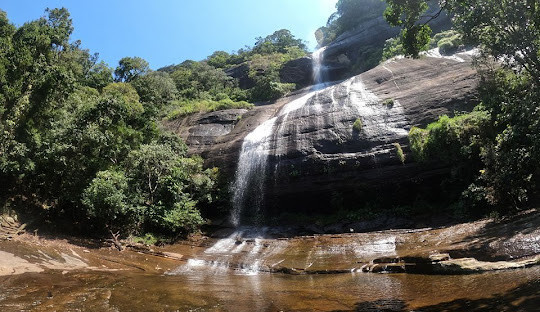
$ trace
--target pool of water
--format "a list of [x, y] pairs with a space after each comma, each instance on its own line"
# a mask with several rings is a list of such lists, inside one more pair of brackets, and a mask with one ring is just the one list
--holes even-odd
[[227, 311], [486, 311], [534, 311], [540, 303], [540, 267], [466, 275], [377, 274], [363, 273], [316, 275], [295, 275], [263, 273], [254, 275], [238, 274], [234, 271], [222, 272], [193, 272], [177, 275], [167, 275], [117, 271], [113, 272], [70, 272], [52, 271], [0, 277], [0, 311]]

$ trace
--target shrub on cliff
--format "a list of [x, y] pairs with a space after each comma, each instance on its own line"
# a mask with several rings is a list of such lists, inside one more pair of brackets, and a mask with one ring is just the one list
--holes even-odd
[[171, 106], [173, 110], [167, 115], [167, 119], [172, 120], [195, 113], [202, 112], [202, 113], [215, 111], [229, 109], [251, 109], [255, 106], [253, 104], [243, 101], [236, 102], [228, 98], [217, 101], [211, 100], [188, 100], [174, 101]]
[[540, 154], [536, 151], [540, 150], [540, 115], [539, 106], [540, 90], [529, 75], [525, 74], [518, 75], [510, 71], [498, 70], [485, 75], [480, 87], [480, 94], [483, 102], [474, 112], [451, 118], [444, 116], [424, 129], [413, 127], [410, 132], [409, 137], [415, 158], [423, 162], [440, 161], [453, 166], [452, 174], [462, 180], [466, 189], [463, 193], [463, 199], [469, 200], [469, 205], [486, 206], [503, 210], [525, 206], [531, 194], [537, 191], [537, 181], [539, 177]]

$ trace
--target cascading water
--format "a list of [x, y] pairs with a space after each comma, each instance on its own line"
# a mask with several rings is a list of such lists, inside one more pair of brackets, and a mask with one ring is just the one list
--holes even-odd
[[273, 147], [272, 142], [275, 125], [278, 119], [284, 120], [289, 113], [298, 109], [306, 104], [306, 103], [314, 94], [325, 86], [324, 82], [326, 69], [322, 64], [325, 47], [313, 52], [312, 58], [313, 60], [314, 86], [310, 92], [303, 96], [286, 104], [279, 112], [278, 115], [268, 120], [249, 133], [244, 139], [240, 154], [234, 183], [232, 188], [233, 192], [233, 209], [230, 218], [231, 223], [236, 226], [240, 226], [246, 213], [252, 222], [257, 223], [264, 200], [265, 188], [265, 182], [267, 175], [267, 167], [268, 157]]
[[256, 218], [260, 211], [264, 197], [264, 181], [266, 174], [267, 161], [270, 147], [270, 140], [273, 128], [277, 118], [273, 117], [262, 124], [244, 138], [239, 158], [235, 181], [233, 185], [233, 209], [230, 218], [231, 223], [235, 226], [239, 226], [242, 219], [242, 213], [247, 206], [252, 208], [250, 216]]
[[313, 70], [313, 81], [315, 86], [319, 85], [325, 82], [327, 77], [326, 72], [327, 74], [327, 68], [324, 64], [323, 66], [324, 53], [326, 49], [326, 47], [317, 50], [312, 54]]
[[[211, 268], [214, 274], [232, 268], [242, 274], [255, 274], [261, 271], [267, 271], [282, 261], [276, 255], [280, 256], [287, 246], [278, 241], [264, 240], [268, 233], [261, 227], [258, 218], [263, 214], [262, 207], [265, 200], [265, 182], [271, 172], [268, 168], [269, 156], [273, 156], [278, 160], [290, 150], [301, 150], [307, 153], [314, 149], [315, 140], [306, 140], [301, 144], [295, 139], [310, 132], [305, 129], [304, 119], [315, 120], [314, 125], [309, 125], [312, 132], [329, 132], [336, 142], [347, 140], [355, 141], [351, 124], [355, 118], [362, 118], [364, 136], [378, 142], [384, 141], [391, 147], [391, 141], [407, 136], [407, 122], [403, 116], [403, 110], [397, 102], [390, 108], [385, 106], [373, 93], [369, 92], [358, 78], [352, 78], [340, 83], [330, 85], [324, 82], [327, 69], [322, 65], [324, 48], [313, 53], [314, 86], [304, 95], [284, 105], [276, 115], [260, 125], [245, 137], [241, 149], [233, 189], [233, 209], [229, 220], [237, 229], [226, 238], [219, 240], [202, 255], [200, 259], [192, 259], [176, 273], [190, 272], [200, 267]], [[374, 152], [370, 150], [352, 155], [369, 154]], [[333, 129], [328, 129], [322, 125], [336, 125]], [[250, 227], [245, 224], [257, 224]]]

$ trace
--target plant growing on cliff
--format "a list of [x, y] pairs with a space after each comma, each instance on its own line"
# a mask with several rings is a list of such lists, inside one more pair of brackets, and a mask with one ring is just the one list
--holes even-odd
[[395, 147], [396, 155], [402, 164], [404, 164], [406, 159], [405, 155], [401, 146], [399, 143], [393, 143], [394, 149]]
[[438, 48], [440, 53], [444, 55], [449, 55], [457, 52], [460, 47], [464, 45], [463, 36], [454, 30], [449, 30], [437, 34], [433, 36], [430, 43], [430, 47], [434, 48]]
[[383, 101], [383, 105], [388, 108], [390, 109], [394, 107], [395, 101], [392, 99], [387, 99]]
[[361, 132], [363, 128], [363, 123], [361, 118], [357, 118], [354, 122], [353, 125], [353, 129], [358, 132]]

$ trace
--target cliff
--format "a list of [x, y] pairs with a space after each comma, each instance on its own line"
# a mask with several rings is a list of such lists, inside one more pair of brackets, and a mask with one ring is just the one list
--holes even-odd
[[[396, 197], [413, 196], [416, 190], [432, 185], [432, 180], [447, 172], [445, 167], [430, 167], [420, 166], [412, 160], [408, 147], [407, 135], [410, 128], [416, 125], [424, 125], [435, 120], [443, 114], [452, 115], [456, 112], [471, 110], [476, 103], [475, 89], [478, 79], [470, 61], [470, 56], [463, 54], [458, 58], [395, 59], [380, 65], [369, 71], [332, 85], [327, 84], [316, 91], [307, 88], [271, 104], [258, 106], [251, 110], [228, 110], [204, 114], [193, 115], [182, 120], [167, 122], [166, 127], [181, 135], [187, 142], [191, 152], [200, 154], [207, 160], [207, 165], [220, 167], [223, 174], [233, 182], [243, 138], [270, 117], [278, 116], [266, 152], [269, 161], [264, 172], [267, 209], [281, 209], [292, 206], [297, 210], [327, 210], [336, 205], [331, 201], [354, 202], [378, 193], [382, 194], [390, 188]], [[405, 158], [403, 163], [398, 154], [396, 143], [403, 149]], [[352, 126], [358, 118], [362, 122], [359, 130]], [[287, 112], [283, 113], [283, 107], [287, 107]]]

